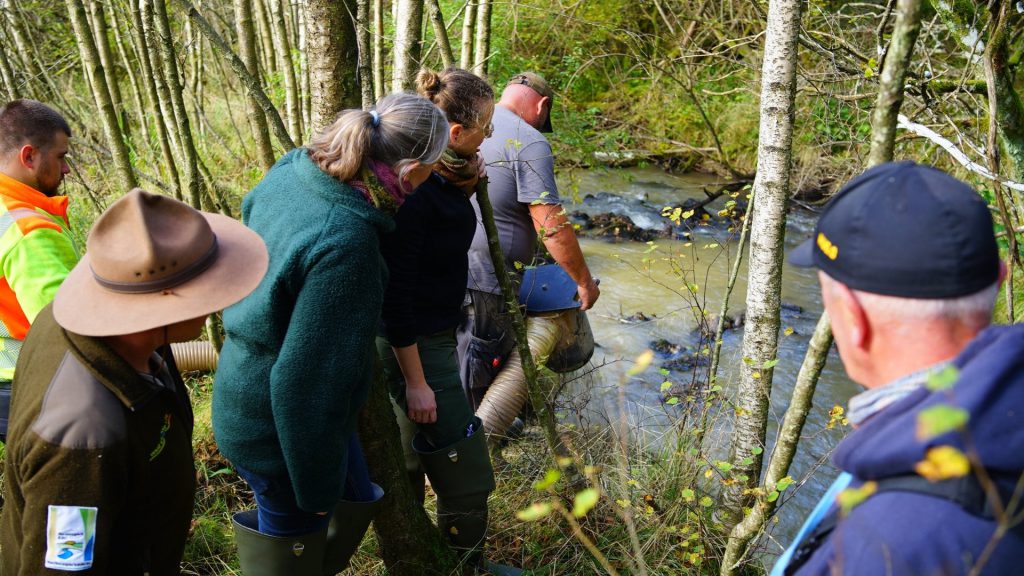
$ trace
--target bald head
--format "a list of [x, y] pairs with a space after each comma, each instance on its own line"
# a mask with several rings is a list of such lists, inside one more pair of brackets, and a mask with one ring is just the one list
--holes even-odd
[[551, 100], [548, 96], [543, 96], [530, 87], [522, 84], [510, 84], [503, 90], [499, 104], [515, 113], [526, 122], [540, 131], [544, 126], [550, 113]]

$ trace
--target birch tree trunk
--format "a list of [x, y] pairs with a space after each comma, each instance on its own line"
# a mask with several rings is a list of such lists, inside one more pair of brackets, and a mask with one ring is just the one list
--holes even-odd
[[192, 137], [192, 133], [183, 96], [183, 89], [177, 63], [177, 58], [167, 13], [166, 0], [143, 0], [153, 2], [153, 17], [162, 56], [162, 70], [169, 90], [170, 102], [177, 127], [183, 163], [185, 168], [185, 187], [190, 202], [195, 209], [203, 209], [202, 179], [198, 167], [197, 152]]
[[374, 21], [373, 46], [373, 71], [374, 93], [375, 99], [378, 100], [384, 96], [386, 88], [384, 77], [384, 31], [383, 0], [373, 0], [373, 17]]
[[357, 0], [358, 7], [357, 11], [356, 34], [358, 49], [358, 73], [362, 107], [369, 110], [375, 102], [374, 93], [371, 54], [370, 21], [370, 0]]
[[[139, 120], [139, 125], [147, 144], [149, 141], [149, 119], [147, 118], [145, 105], [143, 101], [143, 92], [136, 71], [136, 66], [129, 57], [129, 52], [125, 44], [124, 37], [120, 26], [115, 25], [110, 28], [113, 34], [113, 42], [120, 60], [128, 76], [130, 90], [135, 108], [135, 113]], [[117, 23], [118, 19], [117, 9], [113, 2], [106, 5], [109, 12], [109, 21]]]
[[423, 0], [394, 0], [397, 7], [397, 13], [398, 17], [395, 23], [394, 60], [392, 83], [392, 91], [412, 90], [420, 64], [423, 20]]
[[[12, 3], [0, 8], [6, 18], [9, 36], [14, 45], [14, 55], [18, 62], [12, 65], [16, 70], [19, 66], [29, 78], [43, 78], [41, 70], [33, 57], [35, 53], [34, 47], [30, 45], [16, 12], [18, 8]], [[19, 91], [25, 96], [29, 96], [42, 101], [47, 99], [45, 92], [40, 92], [36, 83], [26, 82], [23, 90]]]
[[[234, 6], [235, 22], [237, 31], [240, 57], [245, 67], [253, 77], [258, 77], [258, 58], [252, 11], [252, 4], [250, 0], [234, 0]], [[253, 96], [247, 94], [246, 98], [247, 106], [247, 114], [252, 132], [256, 145], [258, 159], [264, 170], [269, 170], [275, 162], [275, 157], [270, 138], [266, 116]]]
[[357, 88], [358, 49], [352, 17], [357, 14], [358, 9], [355, 0], [334, 1], [330, 0], [309, 0], [308, 7], [310, 76], [311, 94], [311, 123], [310, 132], [314, 134], [335, 120], [341, 109], [360, 107], [360, 94]]
[[442, 12], [437, 0], [426, 0], [426, 6], [428, 11], [428, 15], [432, 25], [440, 52], [444, 68], [451, 68], [456, 66]]
[[475, 27], [475, 39], [473, 72], [482, 77], [486, 77], [487, 73], [490, 48], [491, 22], [492, 0], [478, 0], [477, 17]]
[[473, 47], [475, 35], [475, 29], [477, 14], [477, 0], [467, 0], [463, 22], [461, 41], [460, 67], [469, 71], [473, 66], [474, 62], [473, 55]]
[[722, 515], [728, 525], [740, 521], [743, 507], [749, 505], [750, 496], [743, 492], [757, 486], [760, 479], [774, 362], [776, 358], [780, 320], [781, 286], [786, 201], [789, 195], [797, 60], [797, 46], [802, 4], [800, 0], [772, 0], [769, 4], [763, 61], [757, 172], [753, 188], [753, 217], [751, 225], [747, 299], [747, 319], [742, 346], [743, 362], [735, 405], [737, 413], [730, 448], [733, 484], [724, 487]]
[[65, 0], [69, 13], [82, 61], [83, 68], [93, 87], [93, 95], [99, 111], [104, 133], [123, 192], [127, 192], [138, 185], [131, 163], [127, 145], [121, 131], [95, 43], [93, 34], [89, 27], [85, 8], [81, 0]]
[[301, 144], [302, 136], [301, 111], [299, 107], [298, 90], [294, 64], [291, 54], [291, 45], [285, 21], [285, 8], [282, 4], [282, 0], [269, 0], [271, 11], [271, 31], [279, 69], [282, 73], [284, 86], [286, 114], [288, 121], [289, 132], [293, 140], [297, 145]]
[[[823, 313], [812, 336], [780, 428], [779, 438], [770, 458], [761, 492], [750, 514], [736, 526], [730, 535], [721, 569], [723, 575], [733, 573], [746, 553], [749, 543], [763, 531], [768, 520], [774, 512], [777, 500], [767, 498], [776, 488], [777, 483], [788, 475], [812, 401], [818, 379], [825, 364], [832, 341], [829, 317]], [[891, 161], [893, 157], [897, 119], [902, 103], [906, 75], [920, 29], [921, 0], [898, 0], [896, 20], [879, 79], [879, 91], [872, 117], [872, 135], [867, 167]]]

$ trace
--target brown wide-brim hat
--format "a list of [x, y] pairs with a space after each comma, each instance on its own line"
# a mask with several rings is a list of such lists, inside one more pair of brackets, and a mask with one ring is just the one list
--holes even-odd
[[196, 318], [221, 310], [241, 300], [258, 286], [268, 267], [268, 251], [259, 235], [232, 218], [199, 211], [175, 199], [135, 189], [109, 207], [96, 221], [87, 239], [87, 252], [65, 280], [55, 296], [53, 308], [56, 321], [68, 331], [87, 336], [107, 336], [131, 334]]

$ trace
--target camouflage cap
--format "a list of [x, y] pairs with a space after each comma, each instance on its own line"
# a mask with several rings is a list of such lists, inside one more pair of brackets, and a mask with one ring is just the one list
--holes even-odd
[[[538, 74], [528, 71], [513, 75], [505, 86], [520, 84], [529, 87], [538, 94], [549, 99], [553, 102], [554, 98], [554, 94], [546, 80]], [[539, 132], [548, 133], [552, 132], [550, 108], [549, 108], [547, 117], [543, 125]]]

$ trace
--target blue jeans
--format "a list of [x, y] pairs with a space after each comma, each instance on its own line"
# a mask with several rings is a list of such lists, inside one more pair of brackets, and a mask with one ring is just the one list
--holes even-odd
[[[326, 530], [333, 510], [323, 515], [305, 511], [298, 507], [290, 478], [286, 476], [268, 476], [248, 471], [236, 466], [236, 471], [249, 485], [254, 493], [258, 511], [258, 526], [254, 527], [261, 533], [276, 536], [296, 536]], [[372, 501], [375, 495], [363, 454], [357, 437], [354, 433], [349, 441], [347, 466], [343, 499], [350, 501]]]

